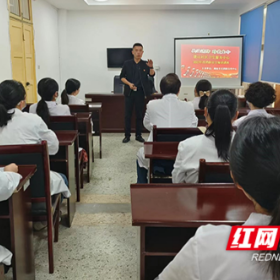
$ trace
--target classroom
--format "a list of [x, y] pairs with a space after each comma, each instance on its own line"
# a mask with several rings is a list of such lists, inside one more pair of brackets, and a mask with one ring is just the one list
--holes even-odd
[[0, 0], [0, 253], [0, 280], [280, 280], [280, 35], [280, 0]]

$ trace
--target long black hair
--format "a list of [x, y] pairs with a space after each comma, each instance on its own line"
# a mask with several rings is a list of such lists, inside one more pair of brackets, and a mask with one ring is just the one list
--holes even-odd
[[38, 82], [37, 89], [38, 94], [42, 97], [42, 94], [44, 83], [48, 80], [52, 78], [44, 78], [42, 79]]
[[44, 121], [49, 127], [50, 121], [50, 115], [48, 107], [46, 102], [44, 101], [52, 101], [55, 94], [59, 89], [58, 83], [54, 80], [50, 78], [45, 78], [43, 82], [42, 79], [38, 84], [38, 91], [40, 92], [41, 100], [38, 102], [36, 112]]
[[6, 126], [9, 120], [11, 120], [13, 113], [8, 113], [8, 110], [14, 109], [19, 103], [20, 102], [25, 99], [26, 92], [22, 84], [19, 82], [12, 80], [6, 80], [0, 84], [0, 127]]
[[212, 84], [207, 80], [201, 80], [196, 84], [195, 88], [197, 95], [200, 96], [200, 93], [205, 93], [204, 95], [200, 97], [200, 99], [199, 108], [203, 110], [204, 109], [206, 105], [210, 94], [212, 90]]
[[61, 100], [62, 104], [64, 104], [68, 105], [69, 103], [69, 99], [68, 94], [70, 95], [79, 90], [81, 85], [80, 81], [79, 81], [75, 79], [68, 79], [65, 85], [65, 88], [61, 95]]
[[[239, 185], [265, 210], [272, 215], [271, 226], [280, 226], [280, 139], [280, 119], [277, 117], [272, 118], [260, 117], [254, 117], [243, 122], [238, 129], [230, 151], [230, 165], [234, 180]], [[271, 261], [268, 268], [272, 273], [273, 279], [280, 279], [280, 265], [278, 261]], [[280, 249], [278, 245], [276, 254], [280, 254]]]
[[207, 106], [208, 113], [212, 121], [212, 123], [208, 128], [205, 134], [207, 137], [211, 136], [215, 137], [215, 145], [218, 153], [218, 157], [224, 160], [224, 161], [228, 161], [229, 157], [229, 150], [231, 142], [231, 135], [233, 130], [232, 123], [232, 119], [236, 116], [237, 108], [237, 99], [234, 94], [227, 90], [218, 90], [210, 96], [208, 101]]

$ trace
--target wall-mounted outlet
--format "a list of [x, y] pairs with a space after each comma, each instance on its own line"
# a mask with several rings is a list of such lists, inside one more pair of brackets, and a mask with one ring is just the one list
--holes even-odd
[[154, 69], [158, 71], [159, 69], [160, 71], [160, 66], [154, 66]]

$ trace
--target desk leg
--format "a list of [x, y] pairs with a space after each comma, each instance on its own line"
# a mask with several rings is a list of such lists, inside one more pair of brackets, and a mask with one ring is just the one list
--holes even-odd
[[99, 139], [100, 141], [100, 159], [102, 159], [102, 122], [101, 115], [101, 111], [99, 111], [99, 131], [100, 137], [99, 135], [100, 139]]
[[87, 175], [87, 181], [89, 184], [91, 177], [92, 173], [92, 169], [93, 155], [93, 137], [91, 132], [88, 137], [89, 137], [89, 141], [88, 139], [89, 145], [89, 153], [88, 157], [89, 155], [87, 166], [88, 170]]
[[67, 174], [68, 172], [69, 189], [71, 193], [71, 197], [69, 199], [68, 197], [67, 205], [68, 215], [67, 219], [68, 225], [70, 228], [76, 211], [76, 206], [77, 196], [76, 187], [75, 168], [75, 148], [74, 150], [75, 145], [73, 143], [72, 145], [67, 147], [67, 153], [68, 167]]
[[13, 194], [12, 198], [9, 200], [10, 216], [11, 247], [11, 250], [13, 254], [12, 264], [13, 266], [13, 280], [35, 280], [35, 265], [34, 261], [33, 238], [32, 224], [31, 209], [31, 190], [29, 186], [24, 192], [23, 188], [20, 192]]
[[140, 236], [140, 280], [145, 280], [145, 248], [145, 240], [146, 236], [145, 235], [146, 231], [146, 227], [145, 226], [141, 226], [140, 231], [141, 229]]

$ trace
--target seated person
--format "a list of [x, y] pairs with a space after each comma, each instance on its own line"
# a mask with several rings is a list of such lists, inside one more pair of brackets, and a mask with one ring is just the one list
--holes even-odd
[[56, 100], [58, 96], [58, 92], [59, 88], [57, 82], [54, 80], [50, 78], [45, 78], [38, 83], [38, 92], [42, 99], [37, 103], [30, 106], [29, 112], [35, 114], [37, 113], [45, 122], [48, 126], [49, 122], [49, 117], [52, 116], [56, 116], [71, 115], [70, 111], [69, 106], [56, 103]]
[[247, 116], [244, 116], [240, 118], [233, 123], [233, 127], [234, 126], [238, 127], [245, 119], [258, 116], [273, 117], [273, 115], [267, 113], [265, 109], [268, 106], [275, 102], [276, 96], [274, 88], [270, 85], [266, 83], [258, 82], [257, 82], [250, 85], [245, 94], [245, 97], [251, 111], [249, 112]]
[[61, 95], [61, 103], [67, 105], [85, 105], [85, 102], [81, 99], [80, 99], [76, 96], [79, 94], [81, 85], [79, 81], [75, 79], [68, 79], [65, 85], [65, 88]]
[[[22, 112], [22, 108], [24, 108], [26, 103], [25, 102], [26, 93], [22, 84], [13, 80], [6, 80], [0, 84], [0, 145], [11, 145], [34, 144], [38, 144], [42, 141], [47, 141], [49, 153], [50, 155], [54, 155], [58, 152], [59, 146], [58, 140], [54, 132], [50, 130], [42, 119], [36, 115]], [[51, 195], [62, 193], [64, 197], [69, 198], [71, 194], [64, 180], [64, 176], [52, 171], [50, 173], [50, 183]]]
[[[156, 100], [152, 100], [147, 104], [147, 108], [146, 113], [144, 119], [144, 126], [150, 133], [149, 137], [147, 141], [152, 142], [153, 138], [152, 129], [154, 124], [158, 127], [169, 127], [178, 128], [197, 127], [198, 120], [195, 114], [193, 106], [191, 103], [185, 102], [178, 99], [178, 95], [180, 91], [181, 86], [181, 82], [176, 74], [169, 74], [161, 80], [160, 87], [163, 95], [162, 99]], [[143, 147], [138, 151], [137, 158], [137, 172], [138, 176], [137, 183], [147, 183], [148, 161], [144, 156], [144, 149]]]
[[237, 108], [237, 99], [234, 94], [227, 90], [219, 90], [211, 95], [208, 101], [207, 106], [205, 109], [205, 115], [208, 126], [205, 134], [192, 137], [181, 142], [178, 147], [178, 152], [174, 167], [172, 174], [172, 179], [173, 183], [198, 183], [199, 165], [200, 158], [210, 162], [226, 162], [229, 158], [229, 149], [234, 133], [232, 125], [232, 122], [236, 120], [238, 115]]
[[207, 80], [201, 80], [196, 84], [195, 91], [195, 97], [193, 101], [192, 102], [194, 106], [194, 109], [197, 110], [201, 109], [202, 110], [204, 109], [207, 103], [207, 101], [211, 93], [212, 89], [212, 84]]
[[[10, 198], [19, 184], [19, 183], [21, 179], [21, 175], [17, 173], [18, 171], [18, 166], [14, 164], [10, 164], [10, 165], [3, 167], [5, 168], [0, 168], [0, 201], [4, 201]], [[4, 264], [7, 272], [8, 266], [10, 266], [11, 265], [12, 253], [4, 247], [0, 245], [0, 264]]]
[[[49, 127], [50, 123], [50, 116], [63, 116], [61, 115], [70, 116], [71, 114], [70, 109], [68, 105], [57, 104], [55, 100], [58, 96], [58, 85], [56, 81], [52, 79], [48, 78], [43, 78], [38, 84], [38, 92], [42, 99], [38, 103], [38, 105], [34, 104], [30, 106], [30, 113], [38, 114], [44, 121]], [[79, 147], [79, 152], [81, 152], [83, 157], [83, 162], [88, 162], [88, 156], [85, 150]], [[80, 81], [74, 80], [78, 83]], [[78, 85], [76, 83], [76, 88]], [[52, 100], [54, 101], [47, 101]], [[79, 92], [79, 90], [76, 91]]]
[[14, 164], [11, 164], [3, 168], [0, 168], [0, 201], [4, 201], [10, 198], [19, 184], [19, 183], [21, 179], [21, 175], [17, 173], [18, 171], [18, 166]]
[[[250, 119], [242, 124], [238, 130], [233, 142], [230, 153], [230, 165], [234, 182], [237, 188], [244, 193], [247, 197], [254, 204], [256, 213], [252, 213], [243, 226], [279, 226], [280, 224], [280, 198], [279, 177], [280, 163], [279, 159], [280, 149], [280, 118], [255, 117]], [[265, 262], [258, 262], [252, 259], [253, 253], [260, 253], [256, 251], [225, 251], [232, 227], [225, 225], [216, 226], [210, 225], [199, 227], [194, 237], [192, 237], [175, 258], [159, 276], [158, 280], [206, 280], [211, 279], [220, 280], [266, 280], [279, 279], [280, 271], [279, 263], [277, 260]], [[277, 251], [268, 251], [277, 255], [280, 251], [279, 245]]]

